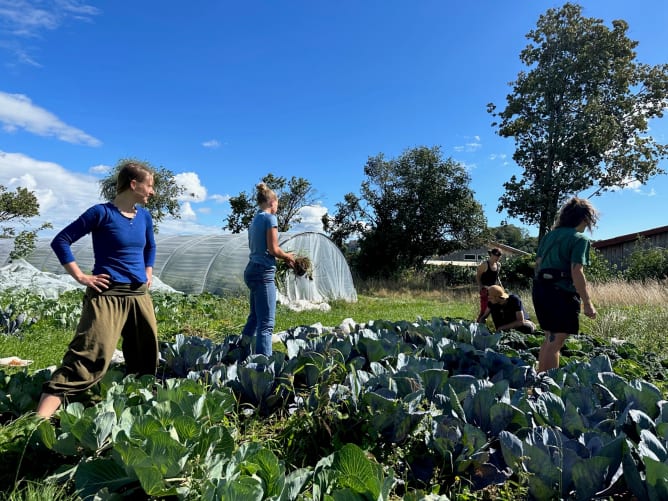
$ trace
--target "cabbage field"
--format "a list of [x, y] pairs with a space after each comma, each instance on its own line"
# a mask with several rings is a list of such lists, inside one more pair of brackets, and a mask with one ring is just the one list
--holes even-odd
[[[52, 421], [41, 421], [31, 414], [50, 371], [7, 368], [0, 372], [0, 489], [7, 494], [22, 481], [60, 484], [72, 498], [107, 500], [116, 499], [382, 500], [397, 499], [668, 499], [668, 405], [659, 387], [664, 366], [627, 343], [614, 347], [583, 334], [568, 339], [561, 368], [537, 375], [534, 367], [541, 336], [490, 332], [485, 326], [460, 319], [438, 317], [408, 321], [377, 320], [342, 328], [299, 326], [280, 333], [280, 346], [271, 357], [253, 355], [244, 358], [237, 348], [234, 334], [219, 342], [182, 333], [161, 344], [161, 363], [157, 377], [123, 377], [122, 364], [115, 367], [93, 393], [67, 405]], [[13, 324], [14, 330], [4, 335], [20, 335], [20, 326]], [[5, 314], [13, 322], [17, 314]]]

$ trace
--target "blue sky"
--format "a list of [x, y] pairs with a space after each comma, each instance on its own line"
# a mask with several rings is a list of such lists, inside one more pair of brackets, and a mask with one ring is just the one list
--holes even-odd
[[[305, 229], [317, 229], [322, 213], [333, 210], [347, 192], [359, 193], [366, 158], [382, 153], [391, 158], [414, 146], [440, 146], [443, 154], [467, 166], [478, 202], [482, 203], [490, 226], [497, 226], [508, 215], [496, 211], [503, 183], [519, 170], [512, 160], [514, 140], [497, 137], [485, 105], [491, 101], [503, 109], [510, 85], [522, 68], [518, 54], [528, 44], [525, 37], [545, 10], [563, 3], [535, 0], [459, 2], [420, 0], [164, 1], [0, 0], [0, 184], [12, 189], [22, 185], [37, 193], [44, 219], [59, 229], [99, 200], [98, 181], [120, 158], [136, 157], [171, 170], [190, 195], [182, 200], [182, 220], [162, 223], [161, 233], [220, 232], [229, 209], [228, 197], [250, 190], [266, 174], [305, 177], [318, 193], [318, 204], [303, 211]], [[593, 238], [603, 239], [668, 224], [668, 175], [652, 178], [648, 184], [620, 190], [592, 199], [603, 215]], [[580, 2], [586, 16], [628, 21], [630, 38], [639, 41], [637, 61], [654, 65], [668, 63], [668, 3], [663, 0], [589, 0]], [[668, 144], [668, 117], [651, 122], [651, 133], [660, 141]]]

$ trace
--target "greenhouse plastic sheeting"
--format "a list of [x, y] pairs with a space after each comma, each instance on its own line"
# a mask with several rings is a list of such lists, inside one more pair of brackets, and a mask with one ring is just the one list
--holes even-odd
[[[157, 249], [154, 275], [167, 285], [181, 292], [190, 293], [208, 292], [216, 294], [247, 292], [243, 279], [243, 272], [248, 261], [249, 250], [247, 233], [240, 234], [156, 236]], [[357, 301], [357, 296], [349, 267], [342, 253], [326, 235], [315, 232], [279, 233], [279, 244], [283, 250], [309, 257], [312, 263], [312, 281], [305, 277], [296, 278], [293, 273], [288, 273], [285, 288], [281, 292], [291, 300], [306, 300], [314, 303], [335, 300]], [[25, 259], [38, 270], [55, 273], [62, 273], [63, 269], [50, 246], [50, 240], [40, 239], [34, 252]], [[72, 250], [79, 266], [84, 271], [92, 269], [94, 261], [90, 235], [72, 244]]]

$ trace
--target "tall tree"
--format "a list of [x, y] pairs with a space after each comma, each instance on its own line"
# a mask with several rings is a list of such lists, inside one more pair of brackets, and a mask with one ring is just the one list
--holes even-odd
[[154, 229], [157, 233], [159, 224], [164, 218], [168, 214], [175, 218], [180, 218], [180, 207], [178, 198], [186, 190], [177, 183], [173, 172], [163, 167], [155, 168], [150, 163], [131, 158], [126, 159], [121, 159], [109, 175], [100, 181], [100, 194], [104, 199], [109, 201], [113, 200], [116, 195], [116, 184], [118, 173], [123, 165], [129, 161], [144, 165], [154, 171], [154, 187], [155, 195], [149, 198], [146, 208], [151, 214], [154, 224]]
[[358, 273], [369, 276], [391, 276], [404, 269], [422, 267], [429, 256], [444, 254], [479, 243], [486, 228], [486, 222], [481, 206], [474, 198], [474, 194], [468, 186], [470, 178], [462, 165], [449, 158], [444, 160], [438, 147], [422, 147], [406, 150], [399, 158], [386, 160], [383, 154], [369, 158], [364, 168], [366, 179], [362, 184], [360, 198], [353, 194], [346, 195], [345, 202], [337, 205], [337, 213], [332, 217], [323, 218], [329, 234], [340, 242], [354, 234], [359, 235], [360, 250], [357, 259]]
[[357, 238], [364, 234], [367, 225], [365, 221], [371, 220], [373, 216], [368, 214], [362, 205], [362, 201], [358, 196], [353, 193], [348, 193], [344, 195], [344, 201], [336, 204], [336, 213], [332, 216], [326, 212], [322, 217], [323, 230], [329, 237], [340, 249], [344, 250], [346, 246], [346, 241], [352, 238]]
[[566, 2], [560, 9], [550, 9], [540, 16], [536, 28], [528, 33], [529, 45], [520, 53], [520, 60], [530, 69], [519, 73], [504, 110], [497, 113], [494, 103], [488, 104], [488, 111], [501, 121], [493, 123], [502, 137], [514, 137], [516, 148], [513, 158], [524, 171], [520, 179], [514, 175], [504, 184], [505, 194], [501, 197], [498, 212], [506, 209], [511, 217], [517, 217], [526, 224], [539, 226], [538, 239], [542, 238], [552, 224], [560, 205], [572, 195], [593, 188], [595, 196], [633, 181], [645, 184], [652, 176], [664, 173], [658, 162], [667, 156], [668, 148], [647, 134], [649, 120], [654, 117], [661, 117], [668, 97], [668, 65], [651, 66], [636, 62], [635, 47], [639, 44], [625, 36], [629, 25], [623, 20], [613, 20], [611, 30], [599, 19], [582, 17], [582, 7]]
[[[19, 224], [24, 226], [28, 225], [30, 219], [39, 215], [39, 203], [34, 193], [23, 187], [17, 187], [14, 192], [8, 191], [5, 186], [0, 185], [0, 223], [2, 223], [0, 238], [14, 238], [14, 248], [10, 255], [12, 259], [24, 257], [34, 250], [37, 233], [44, 229], [53, 227], [50, 223], [44, 223], [39, 227], [35, 229], [28, 229], [18, 232], [14, 224]], [[12, 225], [3, 225], [9, 223]]]
[[534, 252], [537, 248], [537, 238], [529, 235], [528, 231], [512, 224], [503, 224], [497, 227], [488, 228], [491, 234], [491, 237], [494, 241], [508, 245], [515, 248], [529, 252]]
[[[277, 215], [279, 232], [287, 232], [292, 227], [302, 221], [300, 214], [300, 209], [314, 204], [316, 200], [316, 192], [309, 181], [303, 178], [294, 176], [289, 179], [269, 173], [261, 179], [266, 185], [276, 193], [279, 203]], [[248, 229], [257, 210], [257, 205], [255, 199], [255, 189], [251, 193], [241, 192], [238, 196], [230, 198], [231, 212], [227, 217], [227, 223], [223, 228], [229, 230], [233, 233], [239, 233]]]

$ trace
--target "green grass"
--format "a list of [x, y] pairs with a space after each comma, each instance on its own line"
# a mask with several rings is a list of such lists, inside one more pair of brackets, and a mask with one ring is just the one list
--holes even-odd
[[[413, 321], [419, 318], [445, 317], [474, 319], [478, 312], [477, 294], [468, 290], [458, 294], [407, 292], [380, 295], [360, 294], [357, 303], [338, 301], [330, 302], [331, 310], [326, 312], [318, 310], [295, 312], [280, 304], [277, 308], [275, 332], [298, 326], [319, 323], [327, 327], [337, 327], [345, 318], [352, 318], [357, 324], [379, 319], [394, 321], [403, 320]], [[240, 333], [248, 313], [248, 299], [244, 294], [222, 297], [209, 294], [196, 295], [154, 294], [160, 340], [171, 341], [178, 333], [204, 337], [221, 342], [227, 335]], [[633, 305], [600, 307], [595, 321], [582, 316], [581, 331], [605, 339], [617, 338], [631, 342], [643, 351], [662, 355], [668, 352], [668, 338], [665, 334], [668, 323], [668, 311], [664, 307]], [[19, 304], [25, 309], [49, 306], [44, 312], [28, 312], [41, 318], [20, 337], [0, 335], [0, 357], [15, 356], [34, 361], [29, 371], [59, 364], [63, 354], [72, 337], [78, 315], [64, 315], [71, 325], [63, 325], [65, 320], [54, 319], [52, 313], [54, 305], [37, 299], [29, 300], [23, 297]], [[80, 304], [80, 296], [69, 294], [59, 301], [59, 309], [70, 311]], [[530, 297], [528, 291], [519, 291], [534, 319]]]
[[[316, 310], [295, 312], [280, 304], [277, 308], [275, 332], [298, 326], [320, 323], [324, 326], [335, 327], [341, 324], [344, 319], [351, 318], [358, 323], [381, 319], [394, 321], [438, 317], [473, 318], [476, 313], [474, 304], [464, 303], [444, 303], [437, 299], [423, 298], [416, 296], [403, 296], [399, 298], [384, 298], [361, 295], [356, 303], [337, 301], [330, 303], [331, 310], [327, 312]], [[240, 334], [248, 314], [248, 299], [244, 296], [220, 297], [208, 294], [183, 296], [179, 295], [156, 295], [154, 299], [160, 339], [168, 341], [173, 340], [176, 334], [182, 334], [206, 337], [218, 342], [222, 341], [228, 334]], [[34, 361], [30, 367], [30, 371], [54, 365], [58, 365], [74, 333], [75, 326], [61, 327], [49, 318], [42, 318], [20, 336], [0, 336], [0, 353], [3, 357], [14, 356]]]
[[66, 486], [45, 483], [41, 482], [21, 481], [14, 488], [11, 492], [5, 493], [0, 493], [0, 500], [5, 501], [65, 501], [73, 499], [71, 493], [69, 493]]
[[607, 307], [599, 309], [596, 320], [583, 318], [582, 325], [586, 332], [597, 337], [609, 340], [614, 338], [620, 340], [624, 340], [635, 345], [643, 352], [662, 354], [668, 354], [668, 337], [666, 333], [668, 322], [668, 308], [657, 306], [643, 306], [633, 305], [631, 306], [621, 306]]

